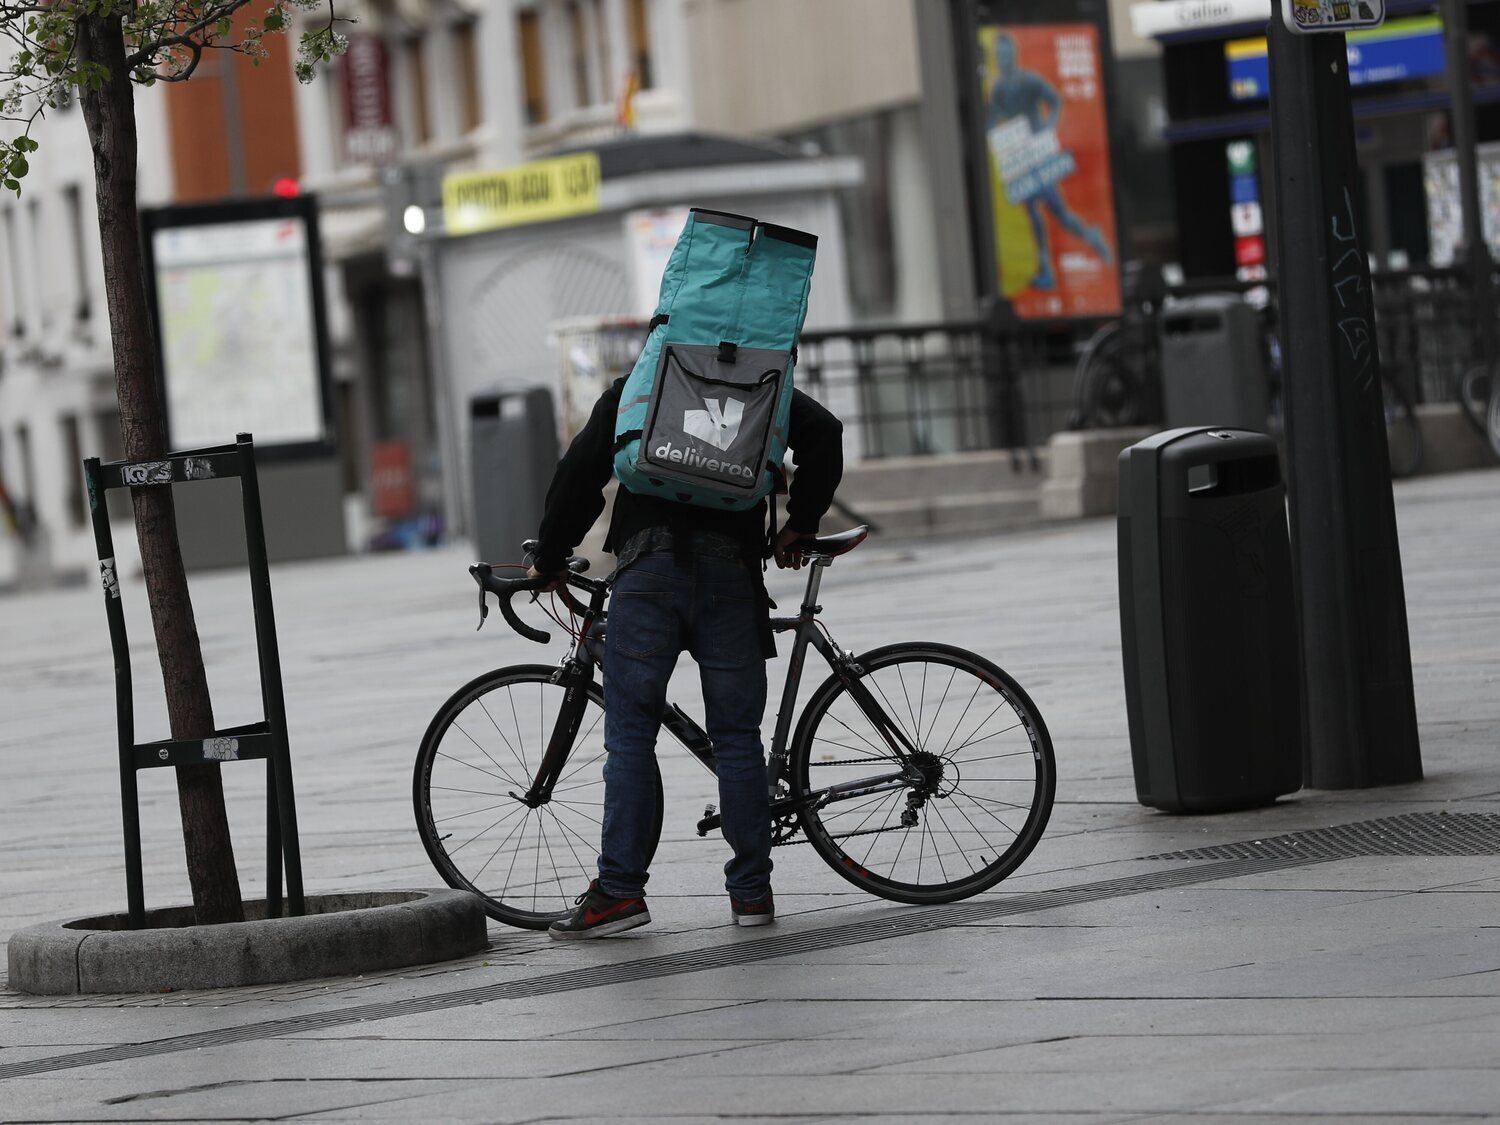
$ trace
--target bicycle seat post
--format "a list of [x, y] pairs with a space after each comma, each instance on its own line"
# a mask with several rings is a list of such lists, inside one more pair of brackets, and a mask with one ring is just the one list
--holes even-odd
[[816, 603], [820, 587], [823, 568], [829, 564], [829, 559], [821, 557], [814, 557], [810, 563], [808, 581], [801, 609], [803, 617], [815, 615], [821, 608]]

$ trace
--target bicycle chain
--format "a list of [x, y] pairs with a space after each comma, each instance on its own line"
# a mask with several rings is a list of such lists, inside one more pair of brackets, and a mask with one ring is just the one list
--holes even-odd
[[[835, 766], [863, 766], [872, 761], [880, 761], [881, 759], [864, 757], [859, 759], [852, 759], [810, 762], [808, 767]], [[858, 830], [840, 834], [838, 839], [842, 839], [896, 830], [904, 830], [907, 826], [898, 824], [877, 828]], [[773, 841], [772, 847], [779, 847], [797, 844], [811, 843], [804, 835], [800, 838], [790, 838]]]
[[[859, 836], [898, 830], [906, 830], [908, 826], [899, 824], [895, 824], [882, 827], [852, 831], [840, 834], [836, 837], [836, 841]], [[793, 844], [811, 843], [805, 836], [798, 838], [791, 838], [773, 841], [773, 847], [787, 846]]]

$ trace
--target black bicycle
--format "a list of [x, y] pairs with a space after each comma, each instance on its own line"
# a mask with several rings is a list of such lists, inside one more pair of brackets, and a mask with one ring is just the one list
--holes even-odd
[[[1072, 429], [1111, 428], [1160, 423], [1165, 414], [1161, 366], [1160, 335], [1161, 317], [1166, 308], [1164, 295], [1153, 294], [1129, 303], [1122, 318], [1102, 324], [1084, 346], [1075, 370], [1068, 426]], [[1390, 456], [1391, 475], [1396, 478], [1410, 477], [1420, 471], [1425, 453], [1421, 428], [1411, 396], [1396, 378], [1383, 369], [1381, 373], [1382, 404]], [[1282, 361], [1273, 305], [1259, 309], [1261, 358], [1265, 374], [1268, 411], [1265, 429], [1277, 437], [1283, 430]]]
[[[803, 541], [810, 574], [798, 615], [772, 618], [772, 628], [794, 639], [767, 767], [775, 846], [806, 842], [840, 875], [867, 892], [905, 904], [945, 903], [983, 892], [1017, 869], [1041, 838], [1052, 808], [1056, 782], [1053, 749], [1042, 717], [1021, 687], [994, 663], [960, 648], [932, 642], [893, 644], [858, 655], [838, 647], [819, 618], [818, 594], [824, 568], [865, 539], [864, 528]], [[603, 692], [594, 675], [603, 653], [609, 582], [585, 578], [586, 560], [573, 559], [558, 597], [567, 608], [572, 642], [560, 666], [520, 665], [490, 671], [460, 688], [437, 712], [422, 739], [412, 783], [416, 820], [427, 853], [448, 885], [479, 893], [491, 918], [513, 925], [540, 930], [564, 915], [594, 873], [603, 805]], [[528, 639], [545, 643], [550, 635], [521, 621], [511, 603], [516, 594], [537, 595], [543, 580], [503, 577], [483, 562], [469, 568], [480, 589], [481, 627], [488, 611], [486, 594], [495, 594], [507, 624]], [[713, 745], [701, 726], [673, 703], [662, 716], [662, 727], [712, 773]], [[796, 716], [798, 690], [809, 647], [826, 659], [831, 673]], [[711, 805], [696, 826], [700, 837], [722, 826]]]

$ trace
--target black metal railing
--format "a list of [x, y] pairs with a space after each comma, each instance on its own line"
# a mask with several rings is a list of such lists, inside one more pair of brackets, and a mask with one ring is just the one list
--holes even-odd
[[1483, 361], [1470, 283], [1464, 272], [1456, 269], [1425, 269], [1375, 274], [1372, 278], [1378, 338], [1384, 372], [1418, 403], [1453, 402], [1457, 398], [1459, 377], [1469, 368]]
[[[795, 375], [797, 386], [825, 404], [844, 423], [846, 452], [851, 458], [870, 459], [1010, 449], [1025, 457], [1065, 423], [1073, 361], [1072, 334], [978, 320], [873, 326], [803, 332]], [[559, 341], [564, 351], [564, 397], [571, 428], [581, 424], [596, 395], [615, 377], [628, 373], [638, 354], [648, 326], [643, 322], [621, 320], [592, 325]], [[570, 350], [587, 354], [583, 362], [569, 356]]]

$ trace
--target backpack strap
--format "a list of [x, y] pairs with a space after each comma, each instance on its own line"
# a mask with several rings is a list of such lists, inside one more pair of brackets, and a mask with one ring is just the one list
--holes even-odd
[[656, 313], [649, 322], [648, 334], [660, 326], [668, 324], [670, 320], [669, 314], [663, 313]]

